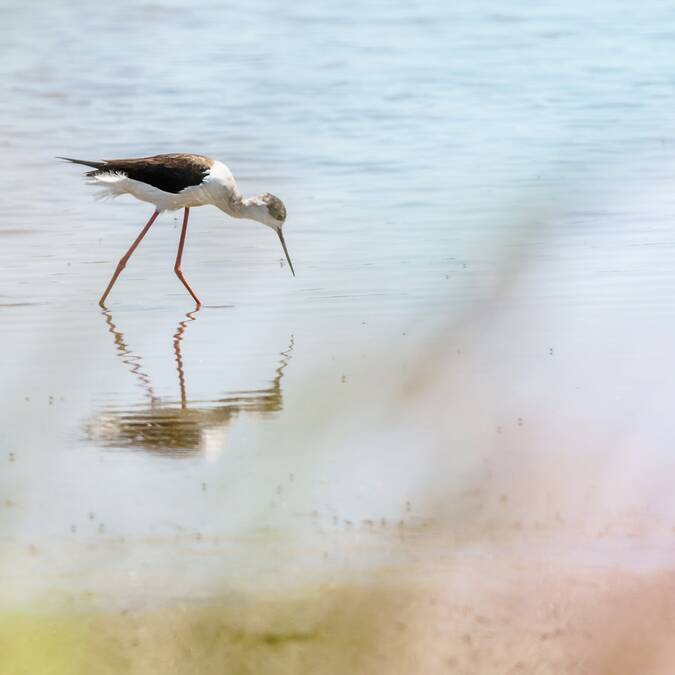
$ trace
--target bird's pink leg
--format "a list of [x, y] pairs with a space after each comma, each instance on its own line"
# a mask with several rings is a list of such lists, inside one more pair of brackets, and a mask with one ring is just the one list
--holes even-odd
[[114, 273], [105, 291], [99, 301], [99, 305], [103, 307], [106, 299], [115, 282], [125, 267], [127, 262], [158, 216], [160, 211], [156, 210], [126, 253], [120, 260]]
[[184, 215], [182, 228], [177, 255], [174, 270], [176, 274], [185, 287], [196, 303], [197, 307], [201, 307], [201, 302], [184, 277], [182, 271], [181, 265], [182, 257], [187, 231], [187, 227], [189, 215], [189, 207], [186, 207], [184, 211]]

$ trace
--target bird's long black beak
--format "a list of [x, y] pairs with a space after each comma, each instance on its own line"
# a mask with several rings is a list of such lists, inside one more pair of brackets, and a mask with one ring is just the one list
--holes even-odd
[[284, 252], [292, 273], [295, 277], [295, 273], [293, 267], [286, 245], [282, 230], [279, 228], [276, 230], [279, 237]]

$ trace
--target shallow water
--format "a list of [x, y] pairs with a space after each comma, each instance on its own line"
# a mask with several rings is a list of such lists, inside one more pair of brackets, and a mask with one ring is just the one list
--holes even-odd
[[[409, 595], [407, 568], [425, 588], [447, 589], [457, 554], [510, 566], [512, 545], [528, 560], [559, 561], [564, 570], [622, 568], [652, 573], [672, 566], [672, 376], [675, 274], [672, 51], [675, 11], [660, 2], [569, 3], [559, 8], [526, 1], [506, 10], [494, 3], [270, 3], [129, 3], [75, 2], [5, 4], [1, 49], [0, 161], [0, 463], [1, 605], [9, 612], [82, 607], [147, 612], [174, 602], [223, 603], [223, 588], [264, 606], [267, 592], [301, 588], [321, 606], [321, 584], [336, 583], [356, 605], [367, 603], [370, 575], [393, 568], [395, 594]], [[57, 155], [97, 159], [173, 151], [203, 152], [229, 163], [245, 194], [272, 191], [288, 205], [286, 236], [298, 277], [292, 278], [274, 234], [254, 223], [231, 220], [210, 206], [192, 211], [183, 272], [206, 304], [197, 312], [172, 272], [181, 214], [162, 214], [118, 281], [103, 311], [96, 304], [119, 258], [150, 215], [148, 206], [134, 201], [95, 202], [78, 168], [55, 161]], [[477, 604], [493, 602], [474, 576]], [[517, 572], [499, 582], [510, 593]]]

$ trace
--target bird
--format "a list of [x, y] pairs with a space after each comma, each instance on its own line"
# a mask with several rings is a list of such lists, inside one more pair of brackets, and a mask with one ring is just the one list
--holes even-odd
[[154, 205], [154, 211], [140, 233], [119, 261], [112, 277], [99, 301], [100, 307], [105, 307], [105, 302], [112, 288], [132, 255], [161, 212], [184, 209], [182, 227], [174, 269], [175, 273], [199, 308], [202, 303], [183, 275], [182, 268], [182, 257], [185, 244], [190, 208], [212, 204], [232, 217], [254, 220], [273, 229], [278, 236], [293, 277], [295, 273], [288, 251], [282, 229], [286, 220], [287, 212], [283, 202], [277, 197], [269, 193], [263, 193], [247, 198], [242, 195], [231, 171], [223, 162], [199, 154], [173, 153], [136, 158], [93, 161], [62, 157], [56, 159], [92, 168], [86, 174], [88, 183], [102, 188], [97, 198], [114, 197], [124, 194], [130, 194], [137, 199]]

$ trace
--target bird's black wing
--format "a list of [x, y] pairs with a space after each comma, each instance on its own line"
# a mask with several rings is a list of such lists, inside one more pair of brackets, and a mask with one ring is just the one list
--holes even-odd
[[207, 174], [213, 163], [211, 159], [197, 155], [183, 154], [171, 154], [135, 159], [107, 160], [101, 168], [91, 173], [116, 172], [122, 173], [130, 178], [147, 184], [169, 193], [178, 193], [187, 187], [199, 185]]
[[165, 192], [176, 194], [188, 187], [201, 184], [213, 164], [213, 160], [204, 156], [189, 154], [167, 154], [141, 158], [128, 159], [106, 160], [102, 162], [94, 162], [64, 158], [72, 162], [96, 168], [86, 174], [92, 176], [111, 172], [123, 174], [131, 179], [148, 184]]

